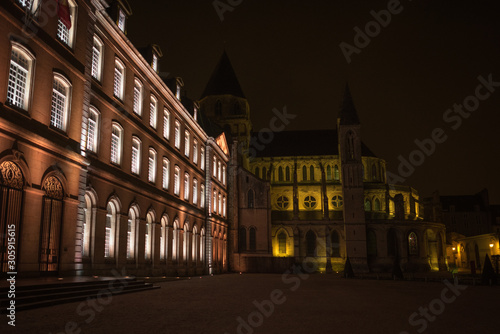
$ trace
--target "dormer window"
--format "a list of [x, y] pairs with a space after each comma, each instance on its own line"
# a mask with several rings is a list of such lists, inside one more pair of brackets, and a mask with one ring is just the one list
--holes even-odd
[[122, 32], [125, 32], [125, 27], [126, 17], [124, 11], [120, 8], [118, 13], [118, 17], [117, 24], [119, 28]]
[[176, 97], [179, 101], [181, 97], [181, 87], [179, 83], [177, 83], [176, 88]]
[[157, 71], [158, 69], [158, 57], [154, 54], [153, 53], [152, 67], [154, 71]]

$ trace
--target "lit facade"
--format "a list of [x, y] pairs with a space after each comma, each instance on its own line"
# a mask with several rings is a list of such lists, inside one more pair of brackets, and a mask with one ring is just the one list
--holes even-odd
[[[1, 124], [0, 135], [0, 166], [3, 201], [0, 208], [3, 214], [0, 227], [3, 234], [11, 224], [16, 225], [18, 255], [16, 261], [19, 274], [38, 275], [44, 272], [65, 275], [81, 274], [110, 275], [113, 269], [125, 270], [129, 275], [192, 275], [227, 271], [227, 194], [226, 175], [229, 153], [223, 131], [205, 131], [197, 115], [197, 104], [188, 104], [182, 93], [182, 80], [177, 78], [173, 81], [160, 76], [158, 60], [163, 55], [157, 45], [138, 50], [126, 37], [127, 21], [132, 12], [126, 1], [70, 1], [71, 24], [69, 28], [52, 12], [48, 2], [35, 2], [32, 10], [29, 2], [13, 0], [2, 4], [0, 12], [2, 16], [0, 70], [6, 84], [0, 91]], [[25, 12], [32, 13], [30, 25], [35, 31], [23, 30]], [[2, 272], [7, 272], [5, 244], [7, 239], [2, 238]]]

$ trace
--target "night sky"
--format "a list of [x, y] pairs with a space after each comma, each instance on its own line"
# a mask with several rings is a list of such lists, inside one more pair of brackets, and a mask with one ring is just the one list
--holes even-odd
[[[414, 141], [428, 139], [435, 128], [442, 129], [447, 140], [437, 144], [433, 153], [428, 156], [403, 183], [415, 187], [424, 198], [437, 189], [443, 195], [473, 194], [484, 188], [489, 188], [491, 204], [500, 204], [500, 127], [500, 25], [498, 1], [474, 0], [466, 1], [402, 0], [399, 6], [391, 7], [393, 1], [335, 1], [219, 0], [220, 4], [240, 4], [224, 12], [222, 22], [211, 1], [179, 0], [128, 0], [134, 12], [128, 23], [128, 36], [138, 48], [151, 43], [161, 45], [164, 55], [161, 61], [161, 71], [182, 77], [189, 96], [198, 100], [224, 48], [229, 56], [250, 105], [254, 131], [269, 126], [273, 108], [281, 110], [286, 105], [288, 113], [298, 115], [288, 126], [287, 130], [323, 129], [334, 128], [344, 86], [348, 81], [362, 126], [363, 140], [377, 156], [387, 159], [389, 171], [397, 175], [400, 155], [407, 159], [418, 148]], [[371, 13], [387, 9], [389, 5], [394, 12], [389, 23], [378, 32], [372, 27], [370, 41], [351, 56], [351, 63], [347, 62], [339, 45], [344, 42], [355, 47], [355, 26], [365, 32], [365, 24], [375, 20]], [[493, 93], [482, 87], [479, 92], [485, 97], [474, 107], [474, 99], [467, 99], [473, 110], [458, 123], [458, 113], [446, 111], [475, 93], [481, 75], [487, 81], [490, 74], [499, 87], [492, 87]]]

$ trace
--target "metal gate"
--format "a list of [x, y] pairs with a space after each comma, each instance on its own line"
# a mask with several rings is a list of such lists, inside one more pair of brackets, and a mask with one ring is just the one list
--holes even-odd
[[[1, 272], [4, 273], [12, 271], [17, 271], [17, 255], [19, 252], [19, 242], [23, 197], [23, 193], [22, 189], [17, 189], [1, 185], [0, 186], [0, 253], [1, 251], [0, 264]], [[15, 266], [9, 268], [8, 261], [15, 261]], [[9, 259], [9, 244], [10, 245], [11, 255]]]
[[42, 188], [44, 189], [46, 194], [43, 198], [42, 217], [40, 234], [39, 253], [39, 270], [42, 272], [53, 272], [58, 271], [60, 259], [60, 246], [62, 231], [63, 207], [63, 199], [64, 195], [61, 183], [56, 177], [51, 176], [46, 179]]
[[[20, 244], [19, 239], [21, 226], [23, 206], [23, 195], [24, 177], [19, 167], [13, 161], [4, 161], [0, 166], [0, 272], [5, 273], [11, 271], [17, 271], [18, 257]], [[9, 266], [9, 261], [14, 261], [16, 266]], [[10, 248], [10, 259], [9, 256], [9, 244]]]

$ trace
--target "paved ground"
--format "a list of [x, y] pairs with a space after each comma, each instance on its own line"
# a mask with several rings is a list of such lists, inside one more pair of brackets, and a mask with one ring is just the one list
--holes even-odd
[[[464, 290], [450, 287], [443, 283], [378, 280], [342, 279], [333, 275], [289, 276], [262, 274], [224, 275], [158, 283], [161, 289], [100, 299], [98, 304], [74, 303], [33, 310], [18, 312], [15, 329], [8, 326], [5, 314], [0, 324], [0, 333], [154, 333], [208, 333], [212, 334], [257, 333], [382, 333], [386, 334], [419, 333], [497, 333], [500, 326], [500, 287], [469, 286]], [[260, 312], [254, 302], [264, 307]]]

